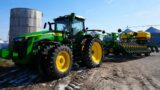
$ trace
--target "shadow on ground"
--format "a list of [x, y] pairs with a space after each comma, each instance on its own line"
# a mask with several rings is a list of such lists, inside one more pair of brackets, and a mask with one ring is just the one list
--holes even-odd
[[33, 84], [39, 82], [40, 82], [41, 78], [37, 72], [33, 70], [22, 68], [14, 67], [15, 66], [11, 67], [0, 67], [0, 89], [8, 87], [15, 87], [20, 86]]
[[[8, 67], [1, 67], [0, 65], [0, 90], [4, 88], [10, 88], [14, 87], [23, 86], [33, 85], [37, 84], [50, 82], [51, 80], [47, 80], [46, 78], [42, 77], [41, 76], [38, 71], [39, 70], [30, 69], [26, 68], [14, 67], [16, 66]], [[73, 70], [74, 71], [76, 71], [86, 69], [86, 67], [80, 66], [78, 67], [74, 65]], [[59, 79], [53, 79], [52, 81], [56, 81]]]
[[111, 62], [118, 63], [131, 61], [136, 60], [147, 57], [145, 56], [127, 56], [119, 55], [113, 56], [115, 55], [109, 55], [111, 56], [107, 56], [104, 61], [105, 62]]

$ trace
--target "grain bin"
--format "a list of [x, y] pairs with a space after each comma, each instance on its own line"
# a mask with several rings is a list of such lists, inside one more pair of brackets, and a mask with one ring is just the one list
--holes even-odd
[[18, 35], [26, 33], [35, 32], [40, 31], [42, 28], [42, 19], [43, 15], [42, 12], [32, 9], [26, 8], [13, 8], [12, 10], [11, 8], [10, 19], [10, 23], [9, 38], [9, 43], [11, 47], [13, 39], [14, 38]]

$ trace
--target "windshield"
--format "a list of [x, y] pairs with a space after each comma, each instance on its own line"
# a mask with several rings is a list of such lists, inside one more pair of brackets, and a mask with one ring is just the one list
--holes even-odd
[[82, 31], [84, 27], [83, 25], [83, 21], [82, 21], [75, 19], [72, 24], [72, 28], [74, 32], [73, 33], [74, 35], [80, 31]]
[[67, 31], [69, 25], [69, 21], [70, 20], [65, 19], [61, 20], [55, 21], [55, 30], [60, 31]]

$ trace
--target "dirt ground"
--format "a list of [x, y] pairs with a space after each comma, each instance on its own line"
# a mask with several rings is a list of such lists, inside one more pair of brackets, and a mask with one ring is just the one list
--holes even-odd
[[85, 67], [81, 67], [77, 70], [73, 70], [68, 76], [61, 79], [49, 81], [46, 81], [41, 78], [36, 71], [34, 71], [27, 69], [19, 68], [14, 66], [8, 67], [0, 67], [0, 89], [5, 90], [160, 90], [160, 54], [154, 53], [150, 55], [152, 56], [146, 57], [126, 57], [122, 56], [106, 58], [106, 59], [101, 66], [96, 68], [88, 69]]

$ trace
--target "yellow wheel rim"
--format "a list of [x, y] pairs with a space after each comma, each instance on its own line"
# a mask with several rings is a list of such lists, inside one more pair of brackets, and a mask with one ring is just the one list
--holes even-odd
[[92, 58], [93, 62], [97, 63], [98, 64], [99, 64], [102, 58], [102, 48], [100, 44], [101, 43], [95, 42], [94, 42], [92, 46]]
[[70, 56], [68, 52], [66, 51], [62, 51], [58, 53], [56, 60], [56, 65], [58, 70], [63, 73], [67, 71], [68, 70], [70, 66], [70, 61], [71, 63], [70, 59]]

